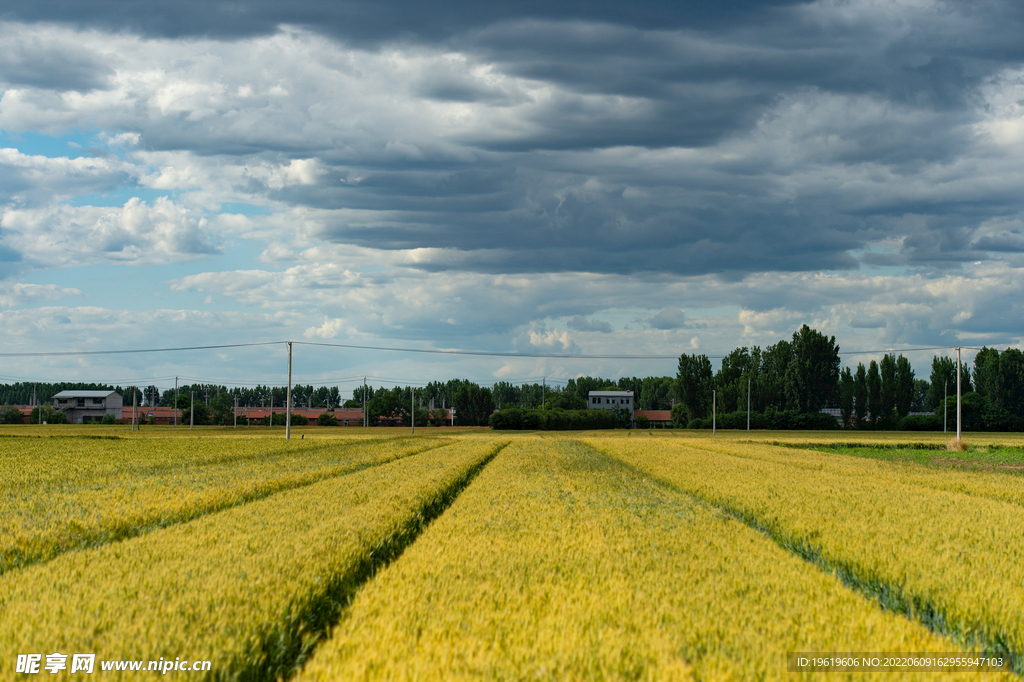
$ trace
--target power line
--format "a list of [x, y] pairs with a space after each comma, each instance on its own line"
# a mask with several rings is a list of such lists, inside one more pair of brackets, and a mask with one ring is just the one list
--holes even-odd
[[679, 355], [638, 355], [570, 354], [509, 352], [499, 351], [472, 351], [452, 349], [422, 349], [395, 347], [384, 347], [346, 344], [335, 344], [312, 342], [293, 342], [298, 345], [395, 352], [446, 355], [460, 355], [494, 357], [533, 358], [578, 359], [676, 359]]
[[[454, 349], [425, 349], [297, 341], [292, 343], [307, 346], [422, 354], [494, 357], [564, 359], [660, 360], [677, 359], [679, 354], [572, 354], [466, 350]], [[262, 342], [162, 348], [82, 351], [53, 351], [0, 353], [0, 357], [40, 357], [136, 354], [206, 350], [281, 345], [289, 343], [285, 341]], [[839, 355], [863, 355], [894, 352], [916, 352], [942, 350], [951, 350], [957, 346], [933, 346], [935, 347], [898, 348], [852, 351], [839, 351]], [[705, 354], [710, 359], [724, 359], [728, 354]], [[965, 349], [980, 350], [980, 348], [960, 346]]]
[[[865, 355], [881, 353], [888, 353], [899, 352], [899, 353], [912, 352], [942, 350], [952, 350], [957, 346], [941, 346], [939, 347], [900, 348], [891, 348], [874, 350], [860, 351], [840, 351], [838, 355]], [[708, 356], [711, 357], [718, 357], [716, 356]], [[967, 348], [962, 346], [962, 348]]]
[[183, 347], [144, 349], [110, 350], [86, 351], [58, 351], [36, 352], [0, 353], [0, 357], [35, 357], [68, 356], [104, 355], [133, 354], [203, 350], [275, 345], [287, 342], [273, 341], [275, 342], [263, 342]]

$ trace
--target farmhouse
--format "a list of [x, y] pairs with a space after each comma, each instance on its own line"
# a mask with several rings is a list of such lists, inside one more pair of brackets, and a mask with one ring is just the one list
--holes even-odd
[[603, 409], [608, 410], [625, 409], [629, 411], [632, 419], [634, 408], [634, 397], [632, 391], [589, 391], [588, 409]]
[[672, 428], [671, 413], [669, 410], [637, 410], [634, 415], [637, 420], [643, 417], [647, 417], [649, 425], [653, 428]]
[[116, 420], [122, 417], [123, 400], [122, 396], [116, 392], [103, 390], [66, 390], [58, 393], [53, 397], [53, 406], [56, 411], [66, 413], [68, 423], [79, 423], [98, 422], [107, 414], [111, 414]]
[[[363, 420], [363, 413], [361, 409], [354, 409], [340, 408], [330, 411], [325, 408], [297, 408], [293, 407], [291, 411], [292, 415], [300, 415], [306, 417], [312, 425], [322, 413], [328, 412], [334, 416], [340, 426], [362, 426]], [[240, 407], [236, 409], [239, 424], [261, 425], [271, 413], [271, 409], [264, 407], [256, 408]], [[273, 408], [274, 413], [279, 415], [285, 412], [283, 407]]]

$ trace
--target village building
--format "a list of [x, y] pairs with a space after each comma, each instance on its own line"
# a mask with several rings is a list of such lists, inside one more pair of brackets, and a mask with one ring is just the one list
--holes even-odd
[[646, 417], [650, 428], [673, 428], [670, 410], [636, 410], [634, 416], [638, 421], [641, 417]]
[[105, 415], [110, 414], [116, 419], [121, 419], [123, 407], [123, 397], [116, 392], [104, 390], [64, 390], [53, 396], [53, 406], [56, 411], [64, 413], [67, 417], [68, 423], [75, 424], [101, 421]]
[[628, 410], [632, 418], [635, 408], [634, 399], [634, 395], [632, 391], [589, 391], [588, 409], [597, 409], [612, 410], [623, 409]]

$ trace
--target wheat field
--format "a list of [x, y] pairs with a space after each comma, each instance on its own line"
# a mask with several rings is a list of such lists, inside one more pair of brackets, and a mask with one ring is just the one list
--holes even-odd
[[[1011, 660], [1024, 648], [1024, 555], [1019, 539], [1024, 520], [1024, 479], [1017, 470], [965, 470], [817, 451], [814, 443], [921, 443], [887, 434], [709, 433], [651, 432], [503, 433], [438, 429], [304, 429], [301, 440], [255, 432], [45, 428], [0, 429], [0, 679], [30, 679], [16, 670], [19, 655], [91, 653], [104, 661], [209, 660], [210, 670], [188, 677], [267, 680], [746, 680], [819, 679], [822, 673], [792, 672], [786, 666], [794, 652], [989, 653]], [[942, 679], [1018, 679], [1017, 672], [942, 672]], [[871, 672], [872, 679], [936, 679], [937, 672]], [[826, 679], [862, 679], [865, 673], [831, 672]], [[96, 670], [99, 676], [137, 677], [139, 672]], [[1014, 436], [984, 445], [1021, 446]]]

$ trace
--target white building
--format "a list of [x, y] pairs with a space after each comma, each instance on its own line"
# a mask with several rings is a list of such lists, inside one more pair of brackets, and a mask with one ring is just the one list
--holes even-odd
[[588, 409], [603, 409], [608, 410], [625, 409], [629, 411], [632, 420], [635, 408], [633, 391], [589, 391]]
[[115, 391], [95, 390], [66, 390], [60, 392], [53, 397], [54, 403], [54, 409], [67, 415], [68, 423], [78, 423], [99, 422], [107, 413], [118, 419], [122, 419], [123, 401], [122, 396]]

